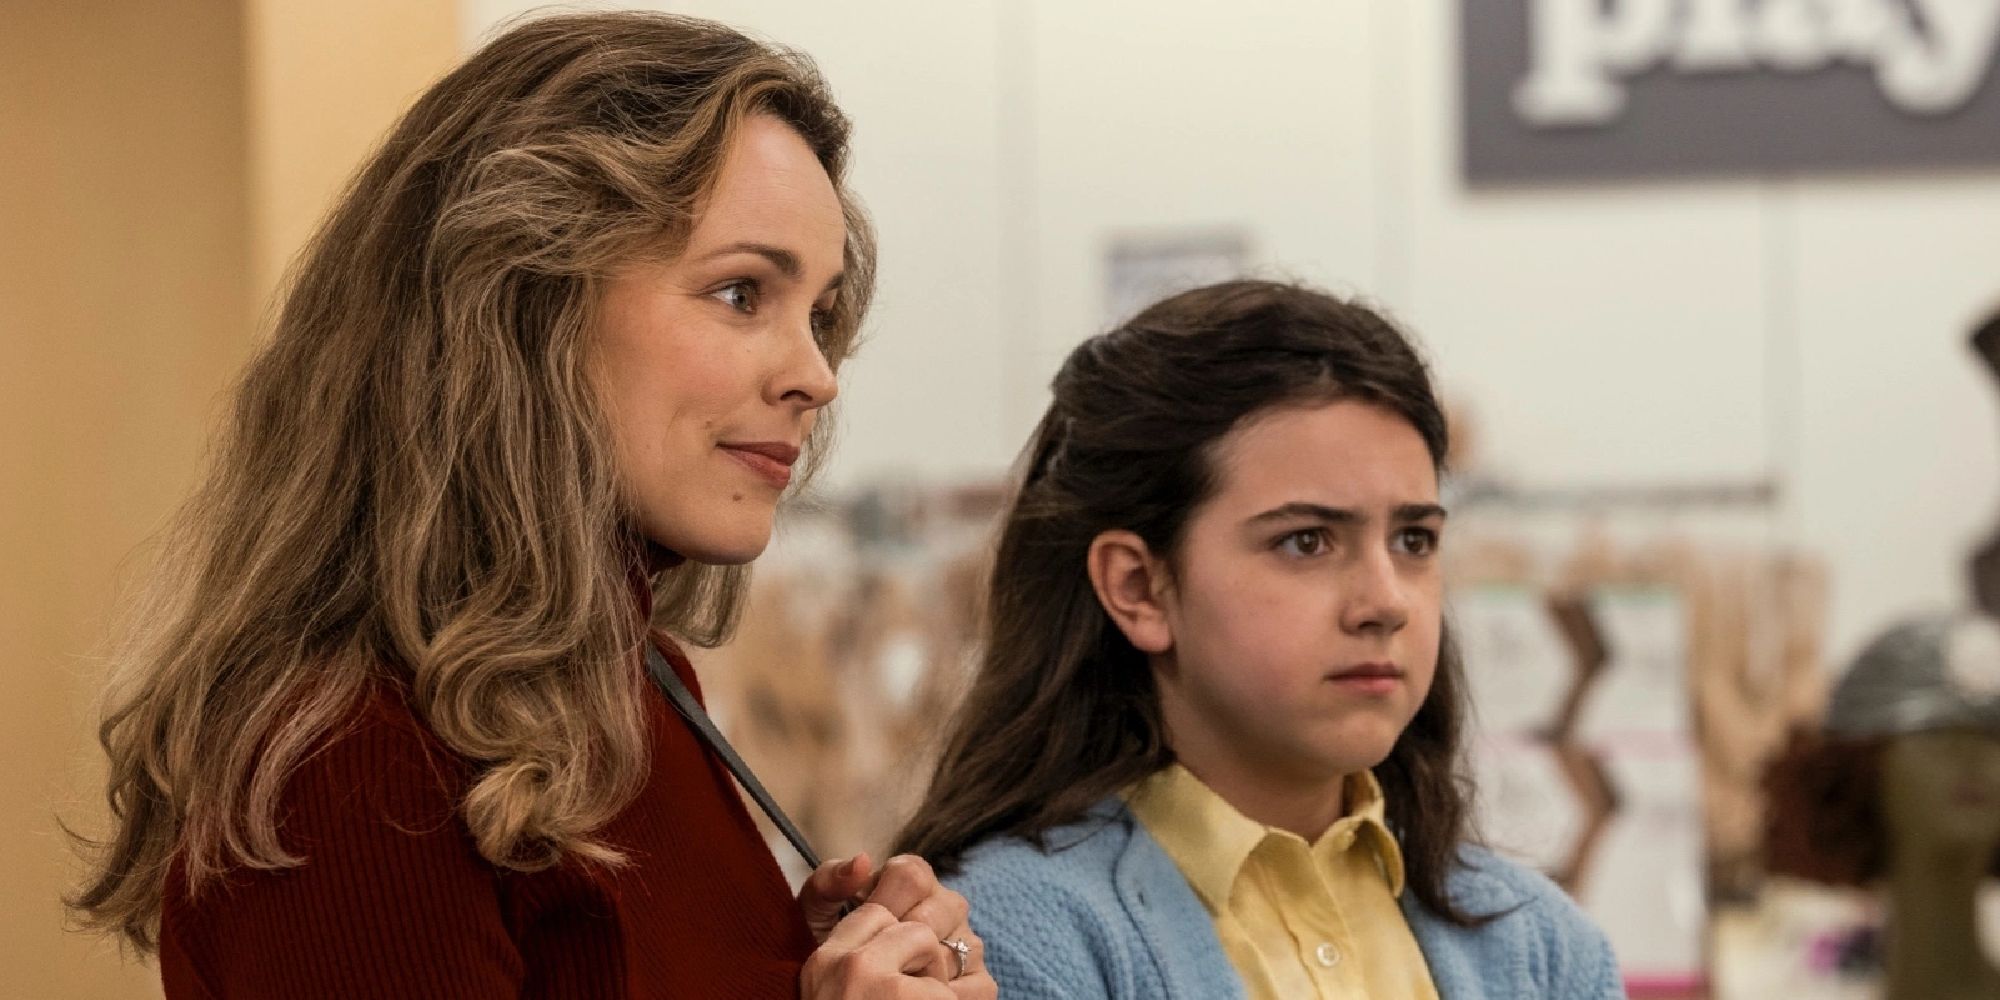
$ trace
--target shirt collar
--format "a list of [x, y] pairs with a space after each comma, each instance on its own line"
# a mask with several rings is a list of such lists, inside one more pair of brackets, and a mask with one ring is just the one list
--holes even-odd
[[[1179, 868], [1208, 909], [1214, 912], [1225, 906], [1244, 862], [1268, 836], [1294, 836], [1247, 818], [1180, 764], [1174, 764], [1138, 782], [1127, 794], [1128, 805]], [[1380, 785], [1370, 771], [1349, 775], [1345, 789], [1349, 805], [1347, 815], [1334, 823], [1311, 847], [1315, 861], [1324, 867], [1359, 841], [1372, 851], [1392, 893], [1400, 895], [1405, 881], [1401, 851], [1385, 822], [1385, 803]]]
[[1359, 839], [1372, 849], [1377, 863], [1393, 894], [1401, 895], [1405, 880], [1404, 863], [1399, 844], [1386, 823], [1386, 800], [1378, 780], [1369, 770], [1348, 776], [1345, 790], [1348, 806], [1348, 814], [1330, 827], [1313, 846], [1314, 856], [1323, 865], [1327, 863]]

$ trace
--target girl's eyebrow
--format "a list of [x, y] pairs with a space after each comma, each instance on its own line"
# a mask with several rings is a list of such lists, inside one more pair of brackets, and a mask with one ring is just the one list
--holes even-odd
[[[1261, 512], [1245, 520], [1247, 525], [1257, 525], [1274, 521], [1308, 520], [1328, 524], [1356, 524], [1365, 520], [1365, 515], [1356, 510], [1303, 501], [1291, 501]], [[1394, 523], [1408, 523], [1447, 518], [1449, 512], [1440, 505], [1433, 503], [1407, 503], [1396, 506], [1390, 515]]]

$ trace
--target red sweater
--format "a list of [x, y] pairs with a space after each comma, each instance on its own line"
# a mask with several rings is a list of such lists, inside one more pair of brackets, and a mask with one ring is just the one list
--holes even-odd
[[[287, 846], [307, 859], [300, 867], [271, 872], [240, 871], [190, 901], [178, 877], [170, 878], [162, 919], [160, 962], [167, 999], [435, 998], [796, 998], [799, 966], [815, 945], [783, 876], [736, 792], [731, 776], [649, 684], [653, 769], [641, 793], [603, 832], [604, 840], [625, 850], [631, 864], [617, 871], [571, 862], [532, 875], [495, 868], [480, 857], [456, 807], [466, 784], [464, 767], [419, 723], [395, 691], [380, 686], [358, 707], [358, 722], [299, 768], [282, 797], [281, 830]], [[669, 647], [674, 668], [695, 689], [688, 661]]]

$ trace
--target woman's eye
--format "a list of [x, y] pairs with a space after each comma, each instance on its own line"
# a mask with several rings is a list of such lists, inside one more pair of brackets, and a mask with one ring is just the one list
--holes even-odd
[[757, 288], [754, 282], [742, 280], [730, 283], [710, 293], [712, 297], [739, 312], [748, 313], [754, 311], [757, 300]]
[[1288, 555], [1296, 557], [1309, 557], [1319, 555], [1327, 551], [1330, 546], [1325, 530], [1315, 528], [1288, 533], [1278, 540], [1278, 548]]
[[812, 311], [810, 321], [815, 340], [823, 346], [828, 342], [835, 330], [836, 324], [836, 319], [832, 309], [815, 307]]
[[1436, 550], [1439, 540], [1438, 533], [1431, 528], [1402, 528], [1396, 535], [1396, 546], [1398, 550], [1408, 554], [1420, 556], [1429, 555]]

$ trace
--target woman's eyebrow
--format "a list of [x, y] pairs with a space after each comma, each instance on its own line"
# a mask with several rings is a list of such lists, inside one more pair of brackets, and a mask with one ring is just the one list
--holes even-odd
[[[789, 249], [771, 244], [749, 241], [739, 241], [718, 248], [701, 256], [698, 261], [703, 263], [719, 258], [736, 254], [750, 254], [763, 258], [788, 279], [795, 281], [802, 279], [804, 269], [800, 256]], [[845, 271], [835, 273], [827, 283], [821, 294], [841, 286], [845, 277]]]
[[701, 256], [698, 261], [704, 262], [736, 254], [749, 254], [762, 257], [787, 278], [798, 281], [803, 272], [800, 256], [788, 249], [770, 244], [754, 242], [736, 242], [718, 248]]

